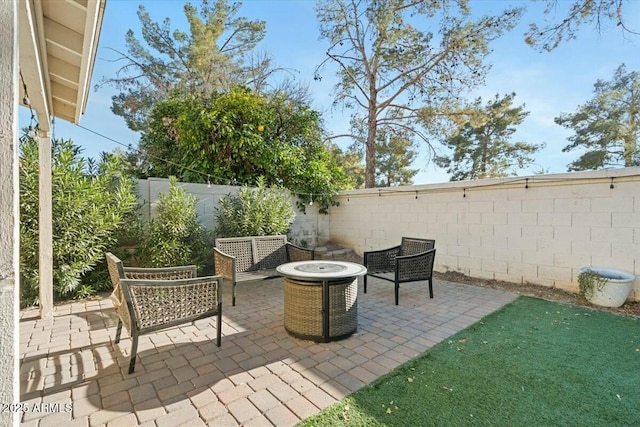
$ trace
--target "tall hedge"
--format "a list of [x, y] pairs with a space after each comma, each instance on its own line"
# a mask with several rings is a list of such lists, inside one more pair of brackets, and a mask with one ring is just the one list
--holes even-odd
[[[54, 299], [72, 298], [81, 286], [81, 277], [104, 258], [104, 252], [115, 242], [117, 229], [124, 225], [126, 215], [135, 209], [137, 201], [132, 180], [121, 173], [122, 161], [116, 156], [104, 156], [93, 172], [89, 171], [85, 159], [80, 156], [82, 150], [70, 140], [52, 139], [52, 204], [53, 234], [53, 275]], [[21, 294], [22, 305], [38, 304], [39, 286], [39, 240], [39, 189], [38, 142], [33, 138], [25, 135], [20, 141], [21, 156], [20, 171], [20, 253]]]

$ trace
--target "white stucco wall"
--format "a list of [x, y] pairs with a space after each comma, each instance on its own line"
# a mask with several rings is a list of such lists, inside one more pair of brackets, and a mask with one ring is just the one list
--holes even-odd
[[[437, 271], [456, 271], [475, 277], [522, 283], [526, 282], [576, 291], [579, 268], [583, 266], [602, 266], [623, 269], [640, 276], [640, 167], [615, 170], [532, 176], [527, 178], [508, 178], [404, 187], [393, 189], [373, 189], [342, 192], [338, 199], [342, 205], [330, 210], [329, 238], [355, 249], [357, 253], [398, 245], [402, 236], [435, 238], [437, 251], [436, 266]], [[640, 279], [636, 278], [632, 299], [640, 299]]]
[[[17, 371], [16, 358], [15, 333], [17, 307], [16, 303], [18, 283], [19, 219], [18, 201], [19, 193], [18, 181], [17, 116], [18, 67], [17, 52], [17, 2], [6, 2], [0, 9], [0, 84], [0, 403], [17, 403], [17, 387], [14, 382]], [[14, 413], [2, 411], [0, 415], [0, 426], [8, 426], [14, 424]]]
[[[0, 280], [0, 384], [0, 403], [17, 403], [17, 385], [14, 390], [15, 368], [15, 363], [16, 359], [15, 350], [15, 337], [14, 333], [15, 325], [15, 290], [13, 283], [7, 286], [5, 280]], [[9, 412], [4, 412], [0, 414], [0, 426], [8, 426], [13, 424], [13, 414]]]

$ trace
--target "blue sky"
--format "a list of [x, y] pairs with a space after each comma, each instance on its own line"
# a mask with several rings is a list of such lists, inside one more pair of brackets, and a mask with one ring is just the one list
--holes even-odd
[[[551, 173], [566, 172], [566, 165], [578, 157], [578, 152], [561, 153], [571, 132], [554, 123], [553, 118], [562, 113], [575, 112], [578, 106], [592, 98], [593, 86], [597, 79], [609, 80], [618, 66], [625, 62], [628, 71], [640, 70], [640, 36], [625, 35], [614, 24], [606, 23], [599, 33], [592, 26], [584, 26], [576, 40], [565, 42], [552, 52], [538, 52], [525, 44], [523, 35], [531, 22], [543, 23], [543, 3], [528, 1], [470, 0], [473, 13], [495, 13], [511, 6], [526, 5], [528, 9], [518, 26], [491, 45], [493, 51], [487, 60], [493, 65], [484, 85], [469, 93], [469, 101], [481, 95], [484, 102], [497, 94], [516, 93], [515, 105], [523, 104], [530, 113], [515, 135], [514, 140], [536, 143], [546, 142], [546, 148], [536, 154], [535, 165], [516, 173], [521, 176], [543, 169]], [[272, 55], [276, 65], [294, 70], [296, 78], [308, 83], [314, 98], [313, 107], [322, 113], [329, 131], [334, 134], [345, 132], [349, 119], [349, 111], [331, 110], [332, 99], [330, 93], [335, 80], [333, 74], [325, 73], [321, 83], [313, 81], [314, 68], [323, 61], [327, 43], [320, 39], [314, 9], [315, 1], [256, 1], [244, 1], [239, 16], [267, 21], [266, 38], [257, 48]], [[136, 14], [139, 4], [143, 4], [156, 22], [170, 17], [173, 28], [186, 28], [182, 1], [159, 0], [153, 1], [108, 0], [93, 77], [94, 86], [105, 76], [113, 76], [121, 64], [112, 62], [119, 56], [109, 49], [125, 51], [125, 33], [131, 28], [141, 40], [139, 21]], [[126, 145], [137, 146], [139, 134], [129, 131], [123, 119], [110, 112], [111, 96], [116, 93], [112, 86], [91, 91], [86, 110], [79, 125]], [[111, 151], [121, 145], [61, 120], [55, 123], [54, 136], [71, 139], [84, 148], [83, 155], [98, 158], [100, 151]], [[448, 173], [428, 161], [427, 150], [423, 150], [413, 167], [421, 169], [414, 181], [417, 185], [449, 181]], [[632, 1], [627, 4], [626, 20], [630, 28], [640, 31], [640, 2]], [[20, 126], [29, 124], [28, 109], [20, 108]], [[344, 149], [351, 141], [336, 140]], [[565, 0], [560, 0], [561, 6], [569, 3]]]

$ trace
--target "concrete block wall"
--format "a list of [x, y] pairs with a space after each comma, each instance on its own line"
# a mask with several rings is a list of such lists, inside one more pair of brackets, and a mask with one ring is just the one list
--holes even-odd
[[[329, 239], [353, 248], [358, 253], [398, 245], [402, 236], [436, 238], [436, 270], [441, 271], [455, 271], [474, 277], [548, 286], [577, 291], [577, 276], [581, 266], [602, 266], [621, 269], [640, 275], [640, 167], [611, 170], [460, 182], [392, 188], [343, 191], [338, 198], [340, 206], [329, 210]], [[637, 278], [630, 298], [640, 300], [640, 278]]]
[[[315, 247], [328, 240], [328, 215], [319, 214], [317, 205], [307, 206], [304, 213], [296, 206], [296, 199], [292, 196], [291, 201], [296, 213], [296, 217], [289, 233], [290, 241], [309, 247]], [[188, 192], [198, 198], [196, 209], [199, 219], [204, 226], [211, 230], [215, 229], [216, 224], [215, 220], [216, 208], [219, 203], [220, 199], [230, 194], [236, 194], [243, 187], [185, 183], [178, 184]], [[141, 213], [145, 221], [153, 217], [161, 194], [169, 191], [170, 184], [168, 179], [160, 178], [151, 178], [136, 181], [139, 201], [142, 206]]]

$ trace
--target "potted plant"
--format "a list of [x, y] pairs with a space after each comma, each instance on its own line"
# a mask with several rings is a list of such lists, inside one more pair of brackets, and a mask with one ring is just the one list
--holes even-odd
[[636, 275], [626, 271], [599, 267], [582, 267], [578, 276], [580, 294], [586, 298], [592, 304], [608, 307], [619, 307], [624, 304], [631, 290]]

